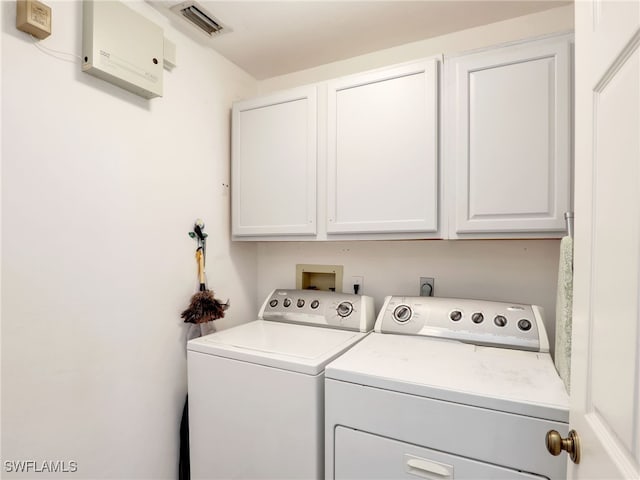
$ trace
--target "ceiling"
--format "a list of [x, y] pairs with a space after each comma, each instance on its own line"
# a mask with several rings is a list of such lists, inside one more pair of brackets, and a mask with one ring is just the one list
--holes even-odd
[[196, 0], [200, 7], [230, 30], [211, 38], [168, 9], [180, 1], [147, 1], [167, 15], [174, 26], [215, 50], [259, 80], [284, 74], [451, 32], [533, 13], [571, 3], [564, 0], [545, 0], [539, 1], [517, 0], [486, 1], [482, 0], [364, 1], [308, 1], [304, 0], [292, 1], [224, 1]]

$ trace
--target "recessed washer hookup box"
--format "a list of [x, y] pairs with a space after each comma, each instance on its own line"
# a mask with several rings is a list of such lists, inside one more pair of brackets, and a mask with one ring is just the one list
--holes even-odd
[[83, 1], [83, 37], [82, 70], [88, 73], [132, 92], [145, 98], [151, 98], [162, 96], [163, 88], [163, 54], [164, 44], [162, 28], [120, 2], [110, 1]]

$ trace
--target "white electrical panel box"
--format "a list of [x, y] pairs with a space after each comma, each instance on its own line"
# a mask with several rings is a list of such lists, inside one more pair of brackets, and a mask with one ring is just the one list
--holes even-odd
[[163, 86], [163, 57], [164, 41], [162, 28], [118, 1], [84, 0], [83, 5], [83, 37], [82, 70], [88, 73], [146, 98], [162, 96]]

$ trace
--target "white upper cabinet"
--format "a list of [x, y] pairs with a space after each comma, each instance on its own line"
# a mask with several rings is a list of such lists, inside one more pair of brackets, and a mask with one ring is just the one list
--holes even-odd
[[409, 233], [414, 232], [438, 232], [438, 61], [433, 59], [359, 75], [355, 75], [328, 82], [327, 95], [327, 234]]
[[389, 67], [290, 90], [234, 104], [232, 126], [232, 237], [244, 240], [350, 240], [367, 239], [560, 237], [566, 233], [564, 213], [571, 210], [571, 155], [572, 41], [569, 34], [491, 48], [444, 59], [444, 80], [440, 86], [441, 59], [433, 58]]
[[233, 107], [232, 136], [232, 231], [233, 236], [316, 235], [317, 94], [315, 86], [295, 89], [271, 96], [236, 103]]
[[525, 234], [534, 232], [540, 236], [559, 236], [565, 229], [564, 212], [571, 210], [571, 44], [568, 36], [497, 48], [453, 58], [445, 58], [445, 85], [447, 108], [445, 115], [445, 155], [449, 192], [447, 197], [450, 210], [450, 237], [468, 234]]

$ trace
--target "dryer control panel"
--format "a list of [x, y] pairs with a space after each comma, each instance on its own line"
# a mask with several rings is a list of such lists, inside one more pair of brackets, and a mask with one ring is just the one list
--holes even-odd
[[391, 296], [386, 298], [375, 324], [375, 332], [416, 335], [445, 338], [474, 344], [544, 352], [549, 352], [548, 338], [542, 319], [542, 308], [535, 305], [516, 304], [481, 300], [428, 297], [415, 297]]
[[266, 299], [259, 313], [259, 318], [265, 320], [320, 326], [365, 332], [372, 331], [375, 321], [374, 301], [372, 297], [315, 290], [275, 289]]

